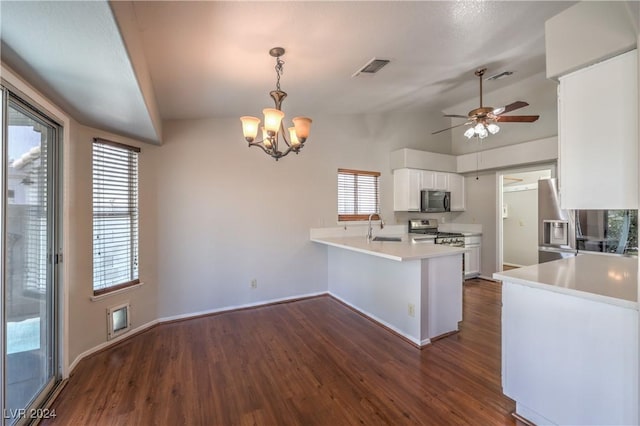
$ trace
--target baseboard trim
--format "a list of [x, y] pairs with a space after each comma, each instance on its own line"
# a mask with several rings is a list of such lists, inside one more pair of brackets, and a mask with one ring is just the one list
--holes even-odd
[[233, 311], [238, 311], [260, 307], [264, 307], [283, 303], [287, 303], [326, 295], [329, 293], [325, 292], [320, 292], [275, 299], [246, 304], [229, 306], [225, 307], [191, 313], [162, 317], [158, 319], [158, 323], [167, 323], [198, 318]]
[[125, 340], [130, 339], [156, 325], [188, 320], [213, 315], [262, 307], [284, 303], [288, 303], [328, 295], [326, 291], [269, 300], [246, 304], [241, 305], [237, 305], [190, 313], [163, 317], [156, 319], [137, 327], [129, 332], [119, 336], [111, 340], [106, 341], [90, 349], [83, 352], [77, 356], [67, 369], [68, 373], [67, 377], [70, 376], [75, 368], [82, 359], [109, 348]]
[[382, 327], [393, 334], [401, 338], [409, 343], [413, 346], [419, 349], [431, 343], [430, 339], [425, 339], [421, 341], [410, 336], [390, 324], [370, 313], [362, 310], [340, 297], [331, 292], [327, 292], [329, 296], [358, 314]]
[[79, 354], [69, 366], [67, 370], [70, 377], [74, 369], [81, 360], [89, 356], [115, 345], [125, 340], [129, 339], [158, 324], [159, 320], [153, 320], [133, 329], [127, 333], [110, 340], [104, 342], [90, 349]]

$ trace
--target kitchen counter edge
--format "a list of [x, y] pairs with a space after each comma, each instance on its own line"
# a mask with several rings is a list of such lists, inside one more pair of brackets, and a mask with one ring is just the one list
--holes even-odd
[[341, 237], [311, 238], [310, 241], [326, 245], [331, 246], [397, 261], [409, 261], [449, 256], [463, 253], [469, 251], [469, 249], [458, 247], [453, 247], [433, 244], [415, 243], [408, 241], [406, 234], [402, 242], [366, 242], [365, 237]]
[[[597, 302], [610, 304], [625, 308], [636, 310], [640, 310], [640, 305], [638, 301], [637, 286], [636, 288], [635, 301], [624, 298], [603, 294], [604, 291], [595, 292], [583, 289], [575, 288], [576, 284], [575, 272], [568, 283], [565, 275], [562, 280], [558, 279], [542, 279], [536, 280], [532, 278], [536, 275], [540, 275], [540, 268], [551, 272], [554, 268], [560, 269], [568, 267], [566, 265], [575, 263], [577, 258], [581, 257], [586, 261], [588, 257], [597, 256], [602, 260], [603, 256], [599, 255], [582, 254], [576, 257], [572, 257], [516, 269], [494, 273], [493, 278], [504, 282], [508, 282], [582, 298], [591, 300]], [[606, 278], [602, 278], [605, 282], [600, 285], [615, 284], [613, 278], [610, 278], [608, 284]], [[630, 259], [628, 258], [617, 258], [609, 255], [609, 262], [616, 262], [616, 259]], [[629, 283], [630, 289], [637, 282], [637, 278], [634, 280], [629, 278]], [[592, 275], [599, 279], [597, 274]], [[606, 271], [608, 276], [610, 271]]]

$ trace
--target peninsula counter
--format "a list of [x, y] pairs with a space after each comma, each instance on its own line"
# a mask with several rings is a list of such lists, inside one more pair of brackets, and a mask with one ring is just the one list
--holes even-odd
[[433, 338], [457, 331], [458, 322], [462, 320], [462, 310], [463, 256], [465, 249], [425, 243], [414, 243], [405, 233], [400, 241], [367, 242], [366, 237], [340, 237], [310, 238], [314, 242], [327, 245], [329, 293], [339, 300], [404, 337], [419, 347], [429, 344]]

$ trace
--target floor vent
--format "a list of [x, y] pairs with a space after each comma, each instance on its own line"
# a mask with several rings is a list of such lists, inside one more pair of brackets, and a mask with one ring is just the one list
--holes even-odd
[[125, 303], [107, 308], [107, 330], [108, 332], [107, 339], [110, 340], [129, 331], [131, 326], [130, 305], [129, 301]]

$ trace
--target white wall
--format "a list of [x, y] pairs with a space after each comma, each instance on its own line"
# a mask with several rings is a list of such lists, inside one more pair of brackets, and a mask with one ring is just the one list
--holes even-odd
[[[71, 214], [70, 221], [63, 225], [69, 229], [68, 249], [64, 256], [69, 270], [65, 283], [68, 294], [69, 361], [73, 362], [80, 355], [107, 341], [106, 308], [130, 300], [132, 328], [136, 328], [153, 321], [157, 318], [156, 215], [156, 179], [157, 169], [155, 155], [158, 147], [74, 123], [71, 127], [71, 135], [64, 148], [68, 155], [65, 159], [64, 170], [68, 184], [63, 194]], [[121, 293], [111, 295], [94, 302], [89, 299], [93, 294], [92, 234], [92, 142], [94, 137], [98, 137], [142, 148], [139, 158], [139, 276], [143, 286]]]
[[[313, 227], [335, 226], [337, 222], [337, 168], [344, 168], [381, 171], [381, 213], [387, 223], [393, 223], [393, 181], [389, 163], [389, 152], [407, 146], [426, 150], [447, 151], [447, 140], [431, 139], [432, 143], [425, 143], [425, 121], [438, 114], [417, 111], [371, 116], [330, 116], [314, 117], [311, 136], [299, 156], [293, 154], [276, 162], [257, 148], [248, 148], [242, 137], [239, 118], [170, 121], [164, 123], [164, 144], [158, 151], [158, 240], [159, 316], [163, 318], [327, 291], [327, 269], [326, 248], [309, 242], [309, 229]], [[250, 289], [251, 279], [258, 279], [258, 289]]]
[[508, 217], [503, 219], [503, 263], [518, 266], [526, 266], [538, 263], [538, 235], [537, 212], [537, 188], [519, 191], [509, 192], [503, 192], [503, 203], [508, 207]]
[[635, 48], [638, 30], [640, 26], [640, 4], [636, 1], [581, 1], [548, 20], [545, 25], [546, 59], [546, 73], [549, 78], [555, 78]]

